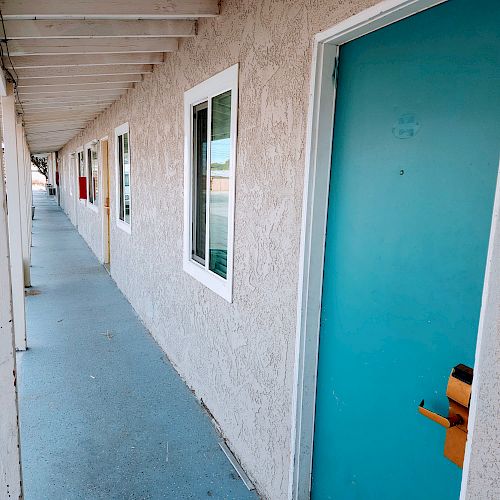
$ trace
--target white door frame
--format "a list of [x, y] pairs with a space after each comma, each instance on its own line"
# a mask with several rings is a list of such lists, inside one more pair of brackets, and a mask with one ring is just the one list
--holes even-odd
[[[314, 39], [310, 86], [306, 144], [303, 209], [300, 250], [294, 380], [288, 498], [292, 500], [310, 499], [315, 412], [316, 389], [324, 256], [331, 165], [336, 86], [332, 77], [340, 45], [348, 42], [449, 0], [386, 0], [316, 35]], [[469, 434], [462, 477], [461, 498], [465, 499], [469, 464], [471, 435]], [[483, 330], [480, 323], [477, 342], [475, 372], [478, 368], [479, 352]], [[472, 397], [470, 421], [474, 422], [477, 400]], [[500, 199], [500, 182], [496, 194], [496, 208]], [[490, 278], [486, 269], [485, 285]], [[473, 383], [473, 395], [477, 384], [476, 378]], [[490, 254], [493, 241], [490, 237]]]

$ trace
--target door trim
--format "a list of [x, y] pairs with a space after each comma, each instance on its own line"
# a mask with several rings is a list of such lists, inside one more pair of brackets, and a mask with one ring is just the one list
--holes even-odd
[[[336, 87], [332, 78], [335, 61], [341, 45], [432, 7], [444, 3], [449, 0], [385, 0], [372, 7], [361, 12], [314, 36], [309, 95], [305, 160], [304, 185], [300, 249], [295, 354], [288, 500], [304, 500], [310, 498], [311, 485], [317, 372], [324, 257], [335, 107]], [[460, 498], [465, 500], [472, 433], [470, 432], [465, 455]], [[475, 377], [470, 412], [471, 425], [475, 419], [477, 404], [477, 377]], [[484, 321], [480, 319], [476, 349], [475, 372], [479, 371], [479, 353]], [[500, 210], [500, 179], [496, 191], [494, 215]], [[484, 294], [489, 281], [489, 264], [486, 268], [481, 318], [484, 314]], [[492, 234], [489, 244], [489, 256], [493, 242]]]

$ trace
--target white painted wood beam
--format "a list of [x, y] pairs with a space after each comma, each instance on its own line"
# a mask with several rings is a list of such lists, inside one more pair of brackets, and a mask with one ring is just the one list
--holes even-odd
[[[164, 57], [163, 53], [151, 52], [150, 53], [112, 54], [97, 54], [93, 55], [87, 54], [83, 54], [78, 57], [73, 55], [19, 56], [12, 56], [12, 63], [16, 69], [29, 68], [58, 67], [73, 66], [80, 67], [87, 66], [131, 64], [159, 64], [164, 62]], [[8, 68], [12, 68], [8, 60], [4, 62]]]
[[63, 121], [52, 123], [31, 124], [26, 126], [27, 131], [32, 132], [40, 132], [50, 130], [81, 130], [84, 128], [85, 124], [83, 120], [74, 120], [72, 121]]
[[64, 148], [65, 143], [59, 143], [57, 144], [45, 144], [38, 146], [32, 146], [30, 143], [30, 149], [33, 153], [34, 154], [45, 154], [48, 152], [54, 152], [59, 151], [63, 146]]
[[99, 103], [93, 103], [90, 101], [86, 102], [78, 103], [56, 103], [58, 102], [50, 103], [25, 103], [23, 106], [24, 112], [43, 111], [49, 111], [58, 109], [62, 110], [73, 111], [78, 111], [82, 109], [104, 109], [112, 103], [107, 102]]
[[90, 76], [123, 75], [141, 75], [152, 72], [154, 66], [150, 64], [121, 64], [117, 65], [79, 66], [53, 67], [46, 67], [42, 72], [37, 68], [15, 68], [21, 80], [25, 78], [55, 78], [59, 77], [63, 78], [79, 76]]
[[92, 0], [66, 0], [62, 2], [58, 0], [0, 0], [0, 8], [5, 19], [50, 19], [73, 18], [100, 19], [115, 18], [150, 19], [167, 19], [211, 17], [219, 14], [218, 0]]
[[20, 461], [20, 449], [18, 407], [18, 401], [16, 379], [15, 329], [12, 312], [13, 308], [10, 267], [8, 226], [6, 197], [3, 179], [4, 178], [2, 152], [0, 147], [0, 287], [0, 424], [0, 485], [0, 498], [23, 499], [21, 466]]
[[9, 232], [10, 264], [12, 284], [13, 310], [15, 329], [15, 344], [17, 350], [26, 350], [26, 328], [22, 249], [20, 191], [18, 171], [17, 139], [16, 124], [15, 101], [12, 83], [7, 85], [7, 96], [1, 98], [2, 114], [3, 136], [5, 154], [6, 184], [8, 199], [8, 218]]
[[38, 20], [6, 20], [4, 24], [8, 40], [38, 38], [82, 38], [105, 37], [188, 37], [196, 35], [196, 23], [192, 20], [169, 20], [165, 19], [159, 20], [119, 20], [105, 19], [93, 20], [87, 19], [73, 20], [69, 19], [63, 20]]
[[40, 39], [12, 40], [8, 42], [9, 50], [11, 56], [19, 56], [65, 54], [107, 54], [122, 53], [127, 54], [156, 52], [161, 53], [178, 51], [178, 43], [177, 39], [164, 37], [146, 38], [129, 38], [122, 37], [117, 38], [59, 39]]
[[[47, 123], [47, 130], [50, 130], [49, 126], [52, 126], [52, 130], [69, 130], [78, 129], [74, 132], [77, 133], [85, 128], [88, 124], [88, 120], [82, 120], [77, 122], [55, 122]], [[26, 127], [29, 128], [36, 132], [41, 132], [46, 130], [42, 129], [37, 130], [31, 128], [42, 124], [34, 123]], [[39, 136], [38, 142], [42, 141], [41, 136]]]
[[20, 97], [23, 102], [29, 97], [34, 98], [50, 97], [59, 98], [65, 98], [94, 97], [108, 97], [112, 96], [117, 98], [128, 91], [125, 89], [86, 89], [88, 90], [72, 91], [67, 91], [69, 90], [55, 92], [35, 93], [27, 93], [19, 92]]
[[105, 83], [73, 85], [34, 86], [24, 87], [18, 86], [18, 92], [20, 96], [25, 96], [31, 94], [41, 95], [46, 94], [64, 92], [93, 91], [122, 90], [133, 88], [133, 82], [129, 83], [123, 82], [125, 83]]
[[34, 118], [38, 117], [43, 118], [66, 117], [66, 116], [70, 117], [87, 116], [91, 114], [95, 114], [97, 111], [91, 108], [82, 108], [81, 110], [75, 111], [64, 109], [37, 110], [33, 110], [29, 112], [24, 112], [24, 119], [25, 123], [27, 123]]
[[84, 110], [89, 111], [100, 112], [104, 110], [109, 106], [108, 104], [98, 105], [86, 104], [76, 106], [72, 105], [67, 106], [63, 105], [53, 106], [55, 105], [50, 105], [30, 107], [26, 106], [24, 109], [26, 113], [39, 113], [61, 111], [66, 111], [70, 112], [74, 114], [80, 112]]
[[24, 129], [23, 139], [24, 155], [25, 160], [26, 178], [29, 181], [26, 184], [27, 205], [26, 207], [27, 211], [28, 229], [28, 243], [29, 259], [31, 264], [32, 235], [32, 216], [31, 214], [33, 202], [32, 177], [31, 170], [31, 157], [27, 141], [26, 132]]
[[26, 97], [22, 99], [23, 106], [33, 104], [60, 104], [73, 103], [77, 105], [81, 103], [93, 103], [97, 104], [104, 103], [110, 103], [114, 102], [116, 95], [105, 95], [101, 97], [97, 95], [86, 96], [84, 95], [72, 95], [67, 97], [55, 96], [48, 94], [40, 96], [32, 95], [30, 97]]
[[[64, 143], [72, 138], [74, 136], [66, 136], [52, 135], [48, 135], [43, 137], [43, 142], [46, 143], [59, 142]], [[29, 141], [33, 141], [35, 144], [37, 141], [37, 137], [33, 138], [29, 137], [28, 138]]]
[[114, 83], [123, 83], [140, 82], [144, 78], [139, 74], [115, 74], [113, 75], [78, 76], [54, 77], [24, 78], [20, 76], [18, 83], [18, 88], [37, 86], [70, 85], [87, 84]]
[[27, 133], [27, 139], [40, 140], [50, 136], [54, 136], [54, 137], [58, 136], [65, 137], [73, 135], [81, 129], [59, 129], [55, 126], [52, 130], [48, 129], [49, 130], [38, 130], [40, 131], [32, 130], [34, 131], [28, 130]]
[[[17, 156], [19, 191], [20, 214], [21, 224], [22, 248], [23, 274], [24, 284], [25, 288], [31, 286], [30, 267], [29, 234], [28, 236], [29, 229], [27, 209], [28, 200], [27, 199], [27, 189], [28, 179], [26, 175], [26, 164], [24, 144], [24, 131], [21, 117], [18, 116], [16, 124], [17, 142]], [[31, 185], [31, 178], [28, 183]]]
[[0, 69], [0, 97], [2, 96], [6, 96], [7, 94], [7, 84], [4, 70], [2, 69]]
[[83, 117], [78, 117], [72, 122], [68, 121], [73, 117], [67, 116], [69, 117], [62, 117], [42, 119], [42, 118], [30, 120], [31, 121], [26, 121], [26, 125], [33, 125], [46, 123], [57, 124], [63, 124], [71, 123], [79, 125], [84, 125], [88, 123], [94, 119], [96, 115], [91, 115]]
[[74, 120], [78, 120], [82, 122], [90, 120], [95, 117], [99, 113], [93, 112], [85, 114], [77, 115], [67, 113], [69, 114], [55, 114], [51, 116], [37, 115], [33, 115], [30, 117], [25, 117], [24, 120], [27, 126], [28, 125], [43, 123], [61, 123], [65, 121], [70, 119]]
[[65, 120], [72, 120], [77, 121], [77, 120], [81, 123], [86, 122], [94, 118], [99, 113], [94, 112], [84, 115], [79, 115], [75, 116], [70, 114], [64, 115], [57, 115], [53, 117], [40, 117], [36, 116], [28, 119], [24, 119], [26, 126], [31, 125], [42, 123], [65, 123]]

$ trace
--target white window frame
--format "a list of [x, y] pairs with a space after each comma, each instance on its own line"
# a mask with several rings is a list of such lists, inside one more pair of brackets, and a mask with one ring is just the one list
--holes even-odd
[[87, 188], [87, 199], [84, 199], [80, 198], [80, 193], [79, 180], [80, 176], [79, 159], [78, 157], [81, 152], [83, 154], [83, 158], [84, 168], [86, 176], [87, 178], [87, 172], [85, 156], [85, 149], [83, 146], [81, 147], [75, 151], [76, 168], [77, 178], [77, 196], [79, 203], [83, 205], [87, 205], [88, 193], [88, 185]]
[[130, 222], [128, 223], [120, 219], [120, 211], [119, 170], [120, 167], [119, 162], [119, 158], [118, 137], [128, 132], [129, 156], [130, 167], [132, 164], [132, 150], [131, 145], [129, 123], [127, 122], [115, 128], [114, 137], [115, 141], [114, 151], [115, 149], [115, 174], [116, 210], [116, 226], [128, 234], [131, 234], [132, 218], [132, 168], [130, 168], [129, 178], [130, 188]]
[[[99, 212], [98, 205], [95, 201], [91, 202], [90, 199], [90, 192], [92, 184], [92, 174], [91, 169], [89, 172], [88, 157], [88, 150], [94, 146], [98, 145], [99, 140], [93, 140], [85, 145], [84, 150], [84, 161], [86, 173], [87, 181], [87, 207], [96, 213]], [[99, 189], [100, 185], [99, 180], [100, 175], [99, 162], [99, 149], [97, 146], [97, 151], [98, 157], [97, 159], [98, 163], [97, 181], [98, 187], [97, 191], [99, 194]]]
[[[184, 93], [184, 235], [183, 264], [184, 271], [229, 302], [232, 303], [233, 281], [234, 214], [235, 210], [235, 179], [238, 105], [238, 64], [235, 64], [189, 90]], [[209, 102], [209, 121], [211, 114], [211, 99], [230, 90], [231, 92], [231, 120], [229, 190], [228, 211], [228, 222], [227, 275], [226, 280], [208, 269], [209, 259], [207, 254], [204, 266], [192, 259], [192, 231], [193, 183], [193, 107], [205, 101]], [[208, 222], [206, 237], [209, 242]], [[207, 220], [210, 214], [207, 209]], [[209, 157], [207, 163], [211, 162]], [[210, 193], [206, 192], [208, 198]]]

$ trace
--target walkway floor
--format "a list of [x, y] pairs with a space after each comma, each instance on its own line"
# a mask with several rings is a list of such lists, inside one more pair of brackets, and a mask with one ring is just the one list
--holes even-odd
[[218, 437], [207, 415], [175, 371], [107, 273], [57, 205], [41, 191], [35, 198], [36, 211], [33, 240], [32, 290], [40, 294], [27, 296], [28, 339], [29, 351], [19, 354], [21, 448], [26, 500], [129, 499], [201, 499], [205, 498], [254, 499], [256, 495], [248, 491], [218, 446]]

